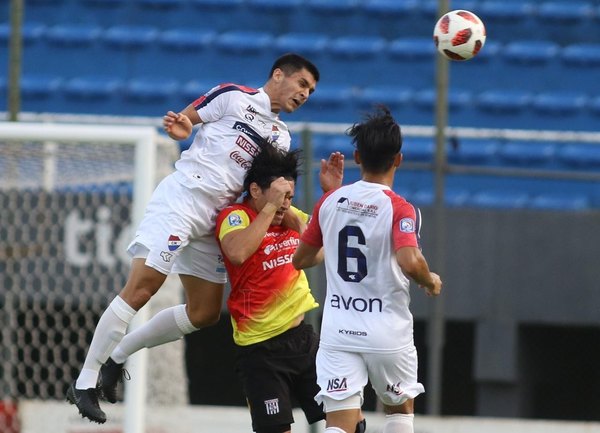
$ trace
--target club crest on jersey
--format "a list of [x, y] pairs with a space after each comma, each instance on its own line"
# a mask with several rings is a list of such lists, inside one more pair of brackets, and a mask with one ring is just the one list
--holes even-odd
[[178, 236], [174, 235], [170, 235], [168, 239], [168, 247], [169, 251], [174, 251], [178, 249], [181, 246], [182, 242], [180, 238]]
[[238, 226], [242, 224], [242, 220], [239, 214], [230, 214], [228, 217], [228, 224], [233, 227]]
[[401, 232], [408, 233], [414, 233], [415, 231], [415, 221], [411, 218], [402, 218], [399, 224], [401, 226], [399, 227]]
[[280, 132], [277, 126], [278, 125], [272, 125], [271, 138], [272, 142], [276, 142], [278, 139], [280, 135]]

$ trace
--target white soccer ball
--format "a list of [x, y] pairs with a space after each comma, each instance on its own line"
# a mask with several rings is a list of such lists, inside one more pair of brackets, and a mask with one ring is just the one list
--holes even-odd
[[484, 46], [486, 39], [486, 32], [485, 27], [481, 19], [471, 12], [466, 10], [453, 10], [443, 15], [437, 22], [434, 29], [433, 38], [437, 49], [442, 55], [451, 60], [463, 61], [473, 58]]

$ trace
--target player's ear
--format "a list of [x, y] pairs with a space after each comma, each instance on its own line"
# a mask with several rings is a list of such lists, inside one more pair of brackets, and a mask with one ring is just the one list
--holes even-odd
[[249, 190], [250, 194], [253, 199], [257, 199], [260, 195], [262, 193], [262, 189], [260, 187], [256, 182], [252, 182], [249, 187]]
[[353, 154], [355, 163], [359, 165], [360, 165], [360, 158], [359, 154], [357, 150], [354, 150]]
[[394, 165], [395, 167], [399, 167], [403, 159], [403, 157], [402, 153], [399, 152], [399, 153], [395, 155], [394, 160]]

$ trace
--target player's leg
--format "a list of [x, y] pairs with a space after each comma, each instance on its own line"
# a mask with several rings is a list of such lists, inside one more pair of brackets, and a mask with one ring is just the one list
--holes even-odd
[[399, 405], [394, 405], [392, 406], [384, 404], [384, 411], [386, 418], [383, 430], [383, 433], [414, 433], [414, 399], [409, 399]]
[[103, 314], [97, 326], [81, 372], [75, 383], [68, 389], [67, 398], [71, 403], [76, 404], [82, 416], [101, 423], [107, 419], [101, 410], [97, 401], [98, 393], [96, 388], [100, 368], [123, 337], [130, 322], [135, 314], [159, 289], [169, 273], [178, 255], [185, 248], [191, 231], [190, 220], [181, 214], [182, 202], [188, 199], [189, 193], [170, 175], [162, 181], [154, 192], [142, 221], [136, 233], [135, 240], [128, 248], [133, 258], [130, 274], [125, 286]]
[[[181, 251], [171, 271], [180, 274], [180, 278], [186, 294], [186, 303], [167, 308], [159, 312], [148, 321], [125, 336], [115, 348], [101, 370], [101, 386], [104, 397], [110, 402], [117, 402], [117, 382], [122, 378], [124, 364], [127, 358], [132, 354], [143, 348], [150, 348], [177, 340], [204, 327], [213, 325], [219, 320], [222, 304], [224, 285], [226, 281], [226, 274], [221, 270], [222, 262], [219, 255], [214, 253], [212, 240], [205, 239], [200, 241], [192, 241]], [[207, 242], [208, 246], [203, 246], [203, 242]], [[200, 249], [206, 251], [201, 254]]]
[[240, 380], [250, 411], [252, 422], [252, 430], [258, 433], [290, 433], [293, 420], [291, 396], [290, 368], [288, 354], [290, 331], [268, 340], [247, 346], [237, 346], [236, 372]]
[[314, 399], [319, 403], [323, 403], [326, 414], [326, 433], [335, 432], [354, 433], [360, 426], [360, 422], [363, 418], [361, 408], [363, 401], [363, 391], [368, 379], [367, 369], [363, 362], [362, 355], [358, 353], [325, 349], [321, 347], [318, 351], [316, 359], [317, 373], [317, 380], [320, 390]]
[[400, 352], [387, 354], [364, 354], [368, 366], [371, 383], [376, 394], [383, 404], [386, 417], [383, 433], [414, 433], [413, 421], [414, 417], [414, 398], [424, 391], [423, 385], [418, 382], [417, 375], [418, 362], [416, 350], [413, 346]]
[[106, 416], [99, 406], [96, 386], [100, 369], [114, 348], [124, 336], [128, 326], [135, 314], [150, 298], [159, 289], [167, 276], [145, 265], [143, 259], [133, 259], [129, 278], [123, 290], [109, 305], [99, 320], [82, 369], [77, 379], [70, 387], [67, 394], [67, 398], [72, 404], [76, 404], [82, 416], [86, 417], [93, 421], [101, 423], [105, 422]]

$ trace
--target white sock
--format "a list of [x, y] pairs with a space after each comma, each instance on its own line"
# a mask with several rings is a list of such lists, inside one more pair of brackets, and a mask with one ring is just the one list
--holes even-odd
[[344, 430], [337, 427], [329, 427], [325, 429], [324, 433], [346, 433]]
[[414, 433], [414, 414], [393, 414], [391, 415], [386, 415], [386, 419], [383, 430], [383, 433]]
[[186, 312], [186, 306], [182, 304], [162, 310], [141, 326], [126, 335], [112, 352], [110, 356], [116, 363], [124, 363], [129, 356], [143, 348], [150, 348], [180, 339], [185, 335], [197, 330], [190, 321]]
[[135, 315], [136, 311], [125, 302], [121, 297], [117, 296], [109, 305], [102, 315], [97, 325], [81, 372], [76, 382], [76, 389], [82, 389], [95, 388], [101, 366], [108, 358], [110, 353], [123, 337], [130, 322]]

